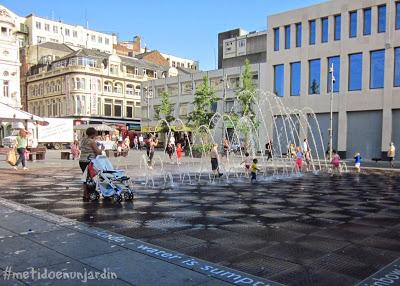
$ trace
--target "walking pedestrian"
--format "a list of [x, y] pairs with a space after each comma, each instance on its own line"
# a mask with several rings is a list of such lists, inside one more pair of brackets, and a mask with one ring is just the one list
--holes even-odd
[[212, 172], [213, 170], [214, 175], [218, 175], [220, 177], [224, 174], [219, 171], [219, 159], [218, 148], [218, 144], [214, 144], [212, 149], [211, 150], [210, 154], [211, 162]]
[[80, 157], [81, 151], [80, 149], [78, 140], [75, 140], [71, 145], [71, 152], [73, 160], [81, 158]]
[[176, 150], [177, 164], [179, 165], [181, 164], [182, 152], [183, 152], [181, 143], [178, 143], [177, 146]]
[[254, 183], [256, 181], [257, 175], [257, 171], [261, 171], [260, 170], [257, 166], [258, 161], [255, 157], [255, 159], [253, 159], [253, 164], [251, 166], [251, 183]]
[[338, 171], [340, 174], [340, 161], [341, 159], [339, 155], [337, 154], [336, 150], [333, 150], [332, 153], [332, 161], [331, 159], [332, 168], [333, 172]]
[[[99, 148], [95, 140], [97, 133], [96, 129], [90, 126], [86, 131], [86, 136], [81, 141], [81, 157], [79, 161], [79, 165], [84, 175], [86, 170], [89, 164], [91, 159], [94, 159], [97, 155], [101, 155], [103, 150]], [[83, 175], [82, 179], [83, 183], [83, 200], [90, 200], [90, 191], [87, 184], [88, 176]], [[104, 149], [104, 145], [101, 145], [103, 149]]]
[[301, 172], [302, 167], [302, 163], [303, 153], [302, 154], [301, 149], [302, 148], [298, 147], [296, 149], [296, 163], [295, 168], [296, 166], [296, 171]]
[[174, 151], [172, 146], [170, 142], [167, 146], [166, 151], [166, 152], [168, 155], [170, 160], [172, 160], [172, 155]]
[[138, 149], [138, 139], [136, 135], [133, 140], [134, 147], [137, 151]]
[[307, 139], [304, 139], [303, 144], [303, 151], [302, 149], [303, 153], [304, 155], [309, 149], [309, 147]]
[[140, 134], [138, 139], [139, 141], [139, 149], [140, 151], [143, 147], [144, 143], [144, 139], [142, 134]]
[[229, 154], [229, 150], [230, 146], [229, 142], [227, 138], [226, 139], [225, 137], [223, 146], [224, 152], [224, 154], [227, 158]]
[[266, 151], [265, 150], [267, 157], [267, 162], [270, 158], [272, 161], [272, 142], [270, 139], [270, 141], [266, 143], [265, 147]]
[[354, 157], [355, 161], [355, 168], [357, 173], [360, 173], [361, 167], [361, 157], [360, 153], [356, 153]]
[[28, 137], [27, 139], [28, 133], [28, 131], [24, 129], [19, 130], [19, 134], [16, 138], [16, 147], [19, 157], [15, 165], [14, 164], [14, 169], [16, 170], [18, 169], [18, 165], [21, 163], [23, 167], [23, 170], [27, 170], [26, 163], [26, 155], [28, 143]]
[[150, 169], [152, 169], [153, 165], [153, 159], [155, 151], [155, 147], [158, 145], [158, 139], [153, 136], [152, 135], [148, 142], [148, 164]]
[[393, 142], [391, 142], [389, 146], [388, 155], [387, 154], [390, 166], [390, 168], [394, 168], [394, 163], [393, 163], [395, 155], [395, 151], [396, 149]]
[[245, 153], [245, 158], [243, 162], [240, 163], [243, 164], [244, 164], [246, 172], [249, 172], [250, 170], [251, 165], [252, 161], [250, 157], [248, 152]]

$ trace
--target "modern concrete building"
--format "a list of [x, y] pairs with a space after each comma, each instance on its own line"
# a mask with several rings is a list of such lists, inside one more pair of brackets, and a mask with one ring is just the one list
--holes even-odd
[[360, 152], [363, 158], [385, 158], [391, 140], [400, 147], [400, 1], [386, 0], [373, 0], [359, 1], [335, 0], [302, 9], [295, 10], [268, 17], [267, 60], [266, 80], [268, 89], [280, 96], [286, 106], [300, 109], [310, 107], [315, 111], [319, 121], [324, 143], [328, 144], [331, 83], [329, 69], [333, 63], [335, 82], [333, 86], [333, 122], [334, 148], [340, 152], [341, 156], [351, 158], [355, 152]]
[[[185, 122], [188, 114], [193, 110], [193, 102], [196, 89], [203, 81], [203, 76], [208, 75], [211, 88], [216, 92], [216, 96], [220, 99], [213, 110], [222, 114], [231, 111], [234, 106], [237, 92], [241, 86], [241, 82], [240, 78], [243, 71], [243, 67], [235, 67], [224, 69], [214, 70], [182, 75], [175, 77], [171, 77], [143, 82], [141, 86], [142, 92], [141, 107], [142, 105], [142, 132], [155, 132], [158, 124], [155, 116], [157, 107], [161, 105], [161, 99], [160, 95], [163, 91], [167, 91], [170, 96], [170, 100], [173, 105], [174, 117], [180, 119]], [[266, 89], [264, 81], [259, 82], [259, 78], [266, 78], [265, 72], [266, 68], [265, 64], [255, 64], [251, 66], [253, 77], [253, 83], [257, 89]], [[215, 138], [217, 142], [222, 141], [222, 130], [215, 133], [221, 137]], [[182, 126], [174, 126], [174, 130], [179, 131]]]
[[[266, 62], [266, 50], [267, 32], [265, 31], [258, 32], [256, 31], [249, 33], [241, 29], [238, 29], [239, 33], [235, 36], [228, 38], [224, 38], [225, 32], [219, 34], [218, 38], [222, 40], [222, 47], [221, 51], [222, 57], [219, 53], [218, 59], [221, 59], [221, 64], [219, 68], [239, 67], [244, 65], [245, 60], [248, 59], [251, 64], [264, 63]], [[220, 42], [219, 45], [220, 48]]]
[[[65, 56], [61, 56], [65, 51], [65, 45], [51, 43], [59, 46], [58, 52], [60, 56], [45, 56], [41, 57], [46, 60], [30, 68], [27, 78], [27, 99], [28, 111], [39, 116], [54, 117], [65, 117], [74, 118], [76, 122], [125, 124], [131, 129], [140, 129], [141, 112], [140, 103], [140, 88], [141, 82], [165, 76], [167, 72], [164, 67], [139, 59], [100, 52], [90, 49], [81, 49], [69, 53]], [[42, 44], [46, 46], [50, 43]]]

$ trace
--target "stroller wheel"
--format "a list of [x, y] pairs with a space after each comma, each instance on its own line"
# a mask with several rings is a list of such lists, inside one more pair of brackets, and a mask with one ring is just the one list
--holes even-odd
[[89, 197], [91, 201], [95, 201], [99, 200], [100, 196], [97, 192], [91, 192], [90, 195], [90, 197]]
[[131, 192], [124, 192], [124, 199], [125, 201], [129, 201], [133, 200], [133, 193]]
[[122, 196], [117, 194], [114, 194], [112, 197], [112, 199], [114, 203], [118, 203], [122, 201]]

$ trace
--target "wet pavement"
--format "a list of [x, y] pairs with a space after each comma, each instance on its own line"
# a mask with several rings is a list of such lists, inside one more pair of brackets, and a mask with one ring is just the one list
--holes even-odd
[[103, 200], [97, 203], [82, 202], [77, 167], [35, 169], [28, 172], [3, 170], [0, 175], [0, 196], [7, 199], [134, 238], [205, 260], [288, 285], [354, 285], [400, 257], [400, 178], [398, 173], [371, 171], [359, 175], [345, 174], [340, 176], [318, 175], [307, 175], [301, 178], [251, 185], [245, 182], [228, 185], [190, 185], [159, 189], [153, 189], [137, 185], [137, 192], [133, 203], [122, 202], [119, 206]]

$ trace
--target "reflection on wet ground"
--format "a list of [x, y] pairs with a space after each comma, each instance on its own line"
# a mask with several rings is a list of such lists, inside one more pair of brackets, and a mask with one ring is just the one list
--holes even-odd
[[340, 176], [318, 175], [308, 175], [301, 178], [253, 185], [245, 182], [228, 185], [177, 186], [163, 189], [149, 189], [139, 185], [133, 202], [116, 205], [104, 200], [97, 203], [82, 202], [79, 184], [79, 172], [75, 169], [49, 169], [28, 173], [5, 171], [0, 174], [0, 196], [24, 204], [155, 244], [206, 260], [224, 265], [289, 285], [336, 285], [340, 278], [340, 285], [353, 285], [385, 266], [400, 256], [400, 177], [395, 173], [372, 172], [358, 175], [346, 174]]

